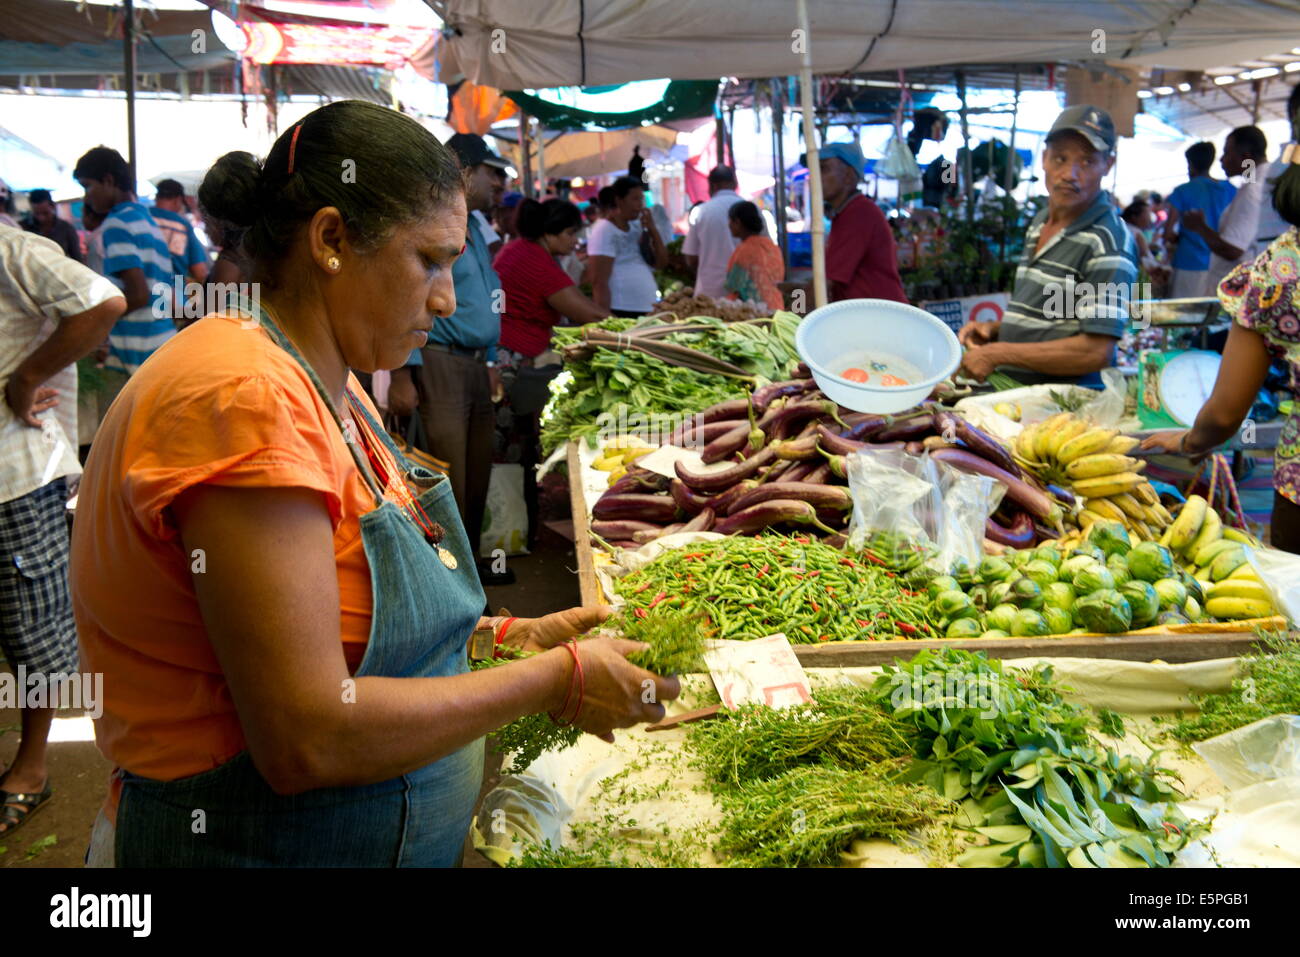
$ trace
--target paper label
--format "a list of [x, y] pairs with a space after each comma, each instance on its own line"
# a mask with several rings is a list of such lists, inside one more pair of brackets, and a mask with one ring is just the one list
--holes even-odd
[[779, 633], [752, 641], [712, 640], [706, 643], [704, 657], [724, 706], [729, 709], [748, 704], [762, 704], [775, 708], [809, 703], [812, 699], [809, 683], [802, 667], [785, 635]]
[[636, 465], [663, 476], [671, 478], [677, 478], [675, 467], [676, 462], [681, 461], [692, 473], [701, 474], [724, 471], [735, 466], [734, 462], [726, 461], [704, 465], [699, 452], [672, 445], [665, 445], [636, 461]]

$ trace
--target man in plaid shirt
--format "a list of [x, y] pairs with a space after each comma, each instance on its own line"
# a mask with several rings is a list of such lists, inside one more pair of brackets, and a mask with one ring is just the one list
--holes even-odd
[[1000, 322], [972, 321], [960, 330], [959, 339], [967, 348], [961, 365], [967, 374], [981, 381], [996, 369], [1026, 384], [1053, 382], [1100, 386], [1100, 371], [1114, 364], [1115, 345], [1128, 327], [1130, 297], [1137, 278], [1137, 251], [1131, 235], [1101, 182], [1114, 165], [1115, 129], [1109, 114], [1093, 106], [1075, 106], [1062, 111], [1049, 133], [1043, 155], [1049, 205], [1031, 222], [1008, 309]]
[[0, 377], [5, 401], [0, 406], [0, 650], [9, 666], [27, 679], [17, 685], [21, 714], [21, 741], [13, 761], [0, 777], [0, 843], [51, 795], [46, 768], [46, 745], [55, 707], [25, 707], [29, 682], [44, 680], [47, 689], [62, 676], [78, 671], [77, 641], [68, 584], [67, 478], [78, 476], [76, 411], [77, 407], [76, 362], [104, 342], [115, 321], [126, 311], [126, 300], [111, 282], [67, 256], [53, 240], [0, 224]]

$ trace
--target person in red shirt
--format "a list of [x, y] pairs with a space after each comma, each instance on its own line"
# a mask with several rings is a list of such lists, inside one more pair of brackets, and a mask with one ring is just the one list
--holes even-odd
[[[540, 461], [540, 412], [548, 396], [547, 382], [560, 371], [556, 360], [539, 359], [548, 350], [552, 328], [565, 318], [579, 325], [599, 321], [607, 317], [577, 286], [556, 260], [575, 249], [583, 223], [582, 213], [573, 203], [555, 198], [541, 202], [526, 198], [518, 204], [515, 224], [518, 236], [505, 244], [492, 261], [505, 298], [497, 359], [506, 399], [498, 405], [494, 461], [523, 464], [525, 470], [524, 496], [529, 518], [529, 548], [535, 540], [538, 511], [533, 467]], [[538, 367], [555, 366], [549, 373]]]
[[861, 298], [874, 298], [908, 302], [898, 271], [896, 245], [891, 228], [879, 207], [857, 189], [865, 163], [862, 153], [856, 143], [834, 143], [823, 146], [820, 152], [820, 168], [825, 202], [832, 225], [826, 248], [825, 265], [829, 299], [833, 301]]

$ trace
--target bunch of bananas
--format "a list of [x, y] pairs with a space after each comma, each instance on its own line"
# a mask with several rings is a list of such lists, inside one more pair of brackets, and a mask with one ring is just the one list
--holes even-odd
[[1267, 617], [1277, 614], [1271, 595], [1245, 557], [1245, 546], [1260, 548], [1260, 542], [1248, 533], [1224, 524], [1216, 511], [1200, 495], [1191, 495], [1161, 539], [1200, 583], [1207, 597], [1206, 610], [1212, 617], [1231, 620]]
[[1074, 519], [1082, 530], [1099, 520], [1119, 521], [1140, 540], [1155, 541], [1174, 520], [1149, 482], [1141, 473], [1146, 463], [1128, 455], [1139, 443], [1139, 439], [1093, 425], [1068, 411], [1022, 429], [1013, 445], [1013, 456], [1022, 467], [1047, 483], [1070, 489], [1081, 507]]
[[641, 457], [652, 451], [656, 448], [633, 435], [614, 439], [604, 445], [598, 458], [593, 461], [592, 468], [610, 473], [607, 485], [611, 486], [626, 474], [628, 466]]

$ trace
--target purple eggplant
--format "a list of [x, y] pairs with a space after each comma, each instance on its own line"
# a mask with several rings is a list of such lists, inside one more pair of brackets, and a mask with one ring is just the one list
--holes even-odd
[[706, 508], [685, 523], [677, 530], [681, 532], [686, 532], [707, 531], [711, 530], [715, 522], [715, 511], [711, 508]]
[[746, 421], [737, 421], [733, 427], [708, 443], [701, 454], [702, 461], [706, 464], [722, 461], [741, 449], [749, 442], [750, 432], [750, 424]]
[[758, 479], [759, 484], [764, 484], [780, 480], [784, 481], [788, 480], [789, 473], [796, 467], [803, 463], [782, 459], [762, 471]]
[[1076, 501], [1076, 496], [1070, 491], [1058, 485], [1048, 484], [1045, 489], [1061, 503], [1068, 507], [1074, 505]]
[[697, 421], [696, 417], [692, 417], [685, 422], [679, 425], [668, 437], [664, 444], [688, 448], [706, 444], [722, 434], [731, 430], [736, 424], [736, 420], [723, 420], [703, 424]]
[[936, 412], [933, 417], [934, 428], [948, 443], [957, 440], [971, 451], [987, 459], [1014, 476], [1023, 477], [1022, 471], [1003, 444], [962, 417], [948, 412]]
[[631, 537], [633, 541], [643, 544], [653, 541], [661, 537], [683, 530], [685, 524], [681, 523], [675, 523], [664, 527], [654, 527], [650, 529], [637, 531], [633, 533]]
[[985, 538], [1005, 546], [1024, 548], [1031, 546], [1034, 542], [1035, 536], [1035, 524], [1032, 517], [1027, 512], [1021, 511], [1012, 525], [1004, 526], [991, 517], [986, 521]]
[[920, 440], [934, 431], [934, 418], [932, 411], [917, 412], [895, 418], [871, 436], [873, 441], [882, 442]]
[[795, 379], [808, 379], [812, 374], [810, 369], [806, 362], [800, 361], [790, 373], [791, 377]]
[[596, 501], [592, 511], [593, 518], [599, 520], [632, 519], [660, 524], [668, 524], [677, 519], [678, 506], [670, 495], [653, 495], [630, 493], [612, 495], [607, 491]]
[[796, 425], [810, 418], [817, 418], [836, 415], [837, 405], [829, 400], [803, 400], [785, 404], [775, 416], [771, 417], [763, 430], [772, 438], [786, 438], [794, 433]]
[[689, 515], [696, 515], [705, 508], [711, 506], [713, 497], [699, 494], [694, 491], [679, 479], [673, 479], [670, 484], [669, 491], [671, 496], [682, 511]]
[[830, 533], [835, 532], [818, 519], [815, 508], [810, 502], [785, 499], [774, 499], [754, 505], [730, 515], [716, 522], [712, 530], [725, 535], [752, 534], [776, 524], [789, 523], [814, 526]]
[[780, 382], [776, 382], [759, 388], [752, 393], [750, 400], [756, 414], [763, 414], [773, 400], [780, 397], [795, 395], [812, 390], [815, 386], [815, 382], [810, 378], [804, 378]]
[[828, 508], [841, 510], [851, 508], [852, 499], [847, 487], [797, 482], [777, 482], [771, 484], [761, 485], [737, 499], [729, 508], [727, 514], [731, 515], [758, 503], [775, 499], [786, 499], [807, 501], [818, 509]]
[[639, 520], [621, 519], [623, 520], [596, 520], [591, 522], [590, 528], [593, 533], [607, 540], [617, 539], [622, 540], [635, 539], [637, 532], [651, 531], [658, 533], [663, 533], [663, 526]]
[[671, 480], [667, 477], [643, 468], [633, 466], [628, 472], [607, 489], [604, 494], [650, 493], [667, 490]]
[[709, 505], [715, 512], [715, 517], [725, 515], [733, 502], [751, 490], [760, 486], [758, 481], [751, 479], [747, 479], [739, 482], [731, 488], [712, 498]]
[[700, 421], [704, 424], [725, 420], [733, 420], [747, 418], [750, 409], [748, 397], [721, 402], [700, 413]]
[[[805, 477], [820, 467], [822, 463], [815, 459], [797, 461], [787, 460], [780, 464], [787, 466], [779, 476], [782, 482], [798, 482], [803, 481]], [[768, 477], [764, 477], [764, 482], [768, 481]], [[778, 476], [771, 476], [773, 480]], [[772, 469], [775, 471], [776, 465]]]
[[775, 460], [775, 453], [769, 447], [727, 469], [703, 474], [693, 473], [680, 460], [675, 463], [675, 470], [679, 479], [697, 491], [711, 492], [724, 490], [757, 473], [759, 469]]
[[869, 447], [867, 443], [846, 438], [823, 424], [817, 426], [818, 442], [820, 448], [833, 454], [847, 455], [865, 448]]
[[[831, 466], [829, 462], [825, 461], [818, 463], [800, 463], [803, 464], [812, 464], [813, 468], [805, 474], [800, 476], [798, 480], [808, 484], [824, 484], [829, 482], [832, 476]], [[789, 480], [795, 480], [793, 476], [789, 476]]]
[[818, 444], [818, 437], [815, 433], [796, 438], [776, 440], [769, 446], [775, 453], [778, 459], [787, 460], [808, 460], [813, 459], [817, 456]]

